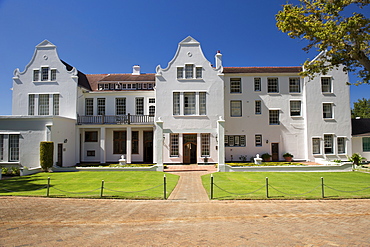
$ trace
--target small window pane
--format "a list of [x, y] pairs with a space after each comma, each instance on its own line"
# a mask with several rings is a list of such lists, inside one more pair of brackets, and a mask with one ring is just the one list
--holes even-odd
[[254, 91], [261, 91], [261, 78], [254, 78]]
[[206, 115], [206, 93], [204, 92], [200, 92], [199, 95], [199, 114], [202, 115]]
[[370, 137], [363, 137], [362, 140], [363, 148], [363, 152], [370, 152]]
[[312, 146], [313, 154], [318, 154], [322, 153], [320, 151], [320, 139], [318, 138], [312, 138]]
[[241, 117], [242, 115], [242, 101], [238, 101], [240, 100], [236, 101], [230, 101], [230, 116], [233, 117]]
[[144, 98], [136, 98], [136, 115], [143, 115], [144, 113]]
[[278, 78], [268, 78], [268, 93], [278, 93], [279, 91]]
[[324, 135], [324, 148], [325, 154], [333, 154], [333, 135]]
[[203, 133], [205, 134], [201, 134], [201, 150], [202, 156], [209, 156], [210, 154], [210, 134], [208, 133]]
[[86, 131], [85, 134], [85, 142], [97, 142], [98, 140], [98, 131]]
[[98, 98], [97, 101], [97, 114], [100, 115], [105, 115], [105, 98]]
[[116, 98], [116, 115], [126, 115], [126, 98]]
[[297, 78], [289, 78], [289, 89], [290, 93], [300, 93], [300, 79], [299, 77]]
[[239, 78], [231, 78], [230, 81], [230, 93], [239, 93], [243, 92], [241, 90], [241, 79]]
[[290, 101], [290, 115], [293, 116], [301, 116], [301, 101]]
[[256, 100], [255, 103], [255, 114], [261, 114], [261, 101], [260, 100]]
[[260, 147], [258, 146], [262, 146], [262, 135], [255, 135], [255, 146]]
[[52, 69], [51, 72], [51, 79], [52, 81], [56, 81], [56, 71], [57, 73], [56, 69]]
[[34, 70], [33, 73], [33, 81], [39, 81], [39, 70]]
[[180, 115], [180, 93], [178, 92], [174, 92], [173, 95], [173, 115]]
[[332, 104], [330, 103], [323, 103], [323, 118], [333, 118], [332, 109]]
[[190, 64], [189, 64], [185, 65], [185, 67], [186, 79], [190, 79], [194, 77], [193, 74], [194, 72], [193, 71], [194, 65]]
[[269, 124], [272, 125], [278, 125], [280, 124], [279, 119], [279, 110], [270, 110], [269, 113]]
[[183, 78], [183, 74], [184, 68], [182, 67], [177, 67], [177, 78]]
[[175, 157], [179, 156], [179, 135], [177, 134], [170, 134], [170, 143], [171, 147], [170, 152], [170, 156], [175, 156]]
[[39, 115], [49, 115], [49, 95], [47, 94], [40, 94], [39, 97]]
[[195, 106], [196, 102], [195, 101], [195, 92], [190, 92], [188, 93], [184, 93], [184, 115], [194, 115], [196, 114], [195, 109], [196, 109]]
[[196, 78], [202, 78], [202, 67], [196, 67]]
[[49, 80], [49, 68], [47, 67], [43, 67], [42, 70], [42, 78], [41, 76], [42, 81], [46, 81]]
[[343, 137], [338, 137], [337, 140], [338, 154], [344, 154], [346, 153], [345, 146], [346, 146], [345, 143], [345, 138]]
[[53, 115], [59, 115], [59, 101], [60, 95], [58, 94], [53, 94]]
[[28, 115], [35, 115], [35, 94], [29, 94], [29, 102]]
[[93, 98], [86, 98], [85, 101], [85, 115], [89, 116], [93, 115]]
[[325, 93], [331, 93], [332, 91], [332, 85], [331, 78], [329, 77], [323, 77], [321, 78], [321, 82], [322, 92]]

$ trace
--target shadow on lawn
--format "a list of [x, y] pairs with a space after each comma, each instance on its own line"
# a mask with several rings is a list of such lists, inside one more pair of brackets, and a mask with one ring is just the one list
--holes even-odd
[[32, 191], [38, 190], [44, 188], [46, 188], [47, 184], [47, 180], [44, 178], [33, 176], [25, 176], [23, 177], [14, 177], [3, 180], [0, 180], [0, 194], [9, 193], [19, 192]]

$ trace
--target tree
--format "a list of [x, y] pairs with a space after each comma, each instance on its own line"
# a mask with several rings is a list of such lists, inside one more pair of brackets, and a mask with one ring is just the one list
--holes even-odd
[[358, 117], [363, 118], [370, 118], [370, 99], [368, 99], [362, 98], [364, 99], [359, 99], [358, 102], [354, 102], [354, 107], [351, 111], [351, 117], [354, 118]]
[[53, 165], [54, 144], [53, 142], [42, 141], [44, 142], [40, 142], [40, 165], [44, 171], [48, 171]]
[[[287, 34], [292, 38], [304, 39], [308, 41], [308, 45], [302, 49], [308, 51], [314, 47], [321, 52], [325, 52], [324, 56], [319, 59], [312, 61], [306, 61], [304, 64], [305, 71], [301, 74], [312, 78], [316, 72], [325, 74], [330, 70], [338, 67], [343, 63], [345, 71], [355, 72], [363, 81], [355, 84], [365, 83], [369, 83], [370, 77], [370, 19], [365, 17], [360, 11], [367, 7], [370, 2], [370, 0], [299, 0], [301, 5], [297, 6], [290, 4], [283, 5], [283, 10], [278, 12], [276, 16], [277, 24], [278, 29]], [[346, 14], [354, 9], [357, 11], [350, 15]]]

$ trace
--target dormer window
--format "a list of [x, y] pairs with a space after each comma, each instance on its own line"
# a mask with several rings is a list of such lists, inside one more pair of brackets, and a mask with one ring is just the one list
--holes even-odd
[[203, 68], [201, 67], [197, 67], [193, 64], [185, 64], [185, 67], [177, 67], [177, 78], [180, 79], [201, 79], [203, 75]]
[[41, 74], [42, 72], [41, 76], [41, 80], [44, 81], [48, 81], [49, 79], [49, 68], [47, 67], [42, 67], [41, 70]]
[[193, 77], [193, 69], [194, 65], [192, 64], [186, 64], [185, 67], [185, 75], [186, 77], [184, 78], [188, 79], [192, 79]]

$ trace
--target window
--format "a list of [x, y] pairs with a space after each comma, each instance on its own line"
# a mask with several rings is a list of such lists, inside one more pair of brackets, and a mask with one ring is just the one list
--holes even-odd
[[197, 79], [202, 78], [202, 67], [196, 67], [196, 78], [199, 78]]
[[269, 110], [269, 124], [272, 125], [278, 125], [280, 124], [279, 117], [279, 110]]
[[195, 105], [196, 104], [195, 99], [195, 92], [187, 92], [185, 93], [184, 94], [184, 115], [195, 115], [196, 112], [194, 111], [196, 110]]
[[181, 78], [179, 79], [183, 78], [183, 76], [184, 68], [182, 67], [177, 67], [177, 78]]
[[170, 156], [176, 157], [179, 156], [179, 135], [177, 134], [170, 134]]
[[116, 98], [116, 115], [126, 115], [126, 98]]
[[226, 135], [225, 138], [225, 146], [232, 147], [244, 147], [246, 145], [245, 136], [246, 135]]
[[174, 92], [173, 95], [173, 115], [180, 115], [180, 93], [178, 92]]
[[38, 109], [39, 115], [49, 115], [49, 95], [47, 94], [40, 94], [39, 97], [39, 107]]
[[39, 70], [33, 70], [33, 81], [39, 81]]
[[268, 93], [278, 93], [279, 91], [278, 78], [268, 78]]
[[41, 78], [42, 81], [46, 81], [49, 80], [49, 68], [47, 67], [42, 67], [41, 69], [42, 73]]
[[28, 115], [35, 115], [35, 95], [33, 94], [29, 94], [29, 98], [28, 111]]
[[126, 131], [114, 131], [113, 134], [113, 154], [126, 154]]
[[234, 100], [230, 101], [230, 116], [233, 117], [241, 117], [242, 115], [242, 101], [238, 100]]
[[0, 161], [3, 161], [4, 159], [4, 135], [0, 134]]
[[51, 81], [56, 81], [56, 74], [57, 70], [56, 69], [52, 69], [50, 70], [51, 74]]
[[201, 155], [204, 156], [209, 156], [210, 154], [210, 134], [208, 133], [202, 133], [201, 136]]
[[230, 93], [242, 93], [241, 86], [241, 78], [231, 78], [230, 81]]
[[85, 101], [85, 115], [89, 116], [93, 115], [93, 98], [86, 98]]
[[324, 135], [324, 153], [327, 154], [333, 154], [333, 135]]
[[190, 79], [193, 78], [193, 69], [194, 65], [192, 64], [186, 64], [185, 67], [185, 77], [186, 79]]
[[290, 101], [290, 116], [301, 116], [301, 101]]
[[370, 137], [364, 137], [363, 136], [362, 141], [363, 152], [370, 152]]
[[255, 103], [255, 114], [261, 114], [261, 101], [260, 100], [256, 100]]
[[59, 115], [59, 99], [60, 95], [58, 94], [53, 94], [53, 115]]
[[333, 118], [332, 105], [332, 103], [323, 103], [323, 118], [325, 119], [329, 119]]
[[17, 134], [13, 134], [9, 135], [9, 161], [19, 161], [19, 135]]
[[132, 147], [132, 154], [139, 154], [139, 132], [137, 131], [132, 131], [132, 141], [131, 139]]
[[155, 98], [149, 98], [149, 103], [155, 103]]
[[98, 142], [98, 131], [85, 131], [85, 142]]
[[300, 78], [298, 77], [296, 78], [289, 78], [289, 92], [292, 93], [300, 93]]
[[254, 78], [254, 91], [261, 91], [261, 78]]
[[97, 115], [105, 115], [105, 98], [98, 98], [97, 101]]
[[337, 141], [338, 154], [345, 154], [346, 152], [345, 145], [346, 147], [345, 138], [343, 137], [339, 137], [338, 136]]
[[150, 116], [154, 116], [155, 114], [155, 106], [149, 106], [149, 114]]
[[206, 92], [199, 92], [199, 115], [206, 115]]
[[312, 150], [313, 154], [319, 154], [321, 153], [320, 148], [320, 138], [312, 138]]
[[87, 156], [90, 157], [95, 157], [95, 150], [87, 150]]
[[332, 91], [332, 81], [331, 77], [322, 77], [321, 80], [321, 85], [322, 93], [331, 93]]
[[262, 146], [262, 135], [255, 135], [255, 146], [258, 147]]
[[141, 98], [136, 98], [136, 115], [143, 115], [144, 113], [144, 98], [140, 97]]

